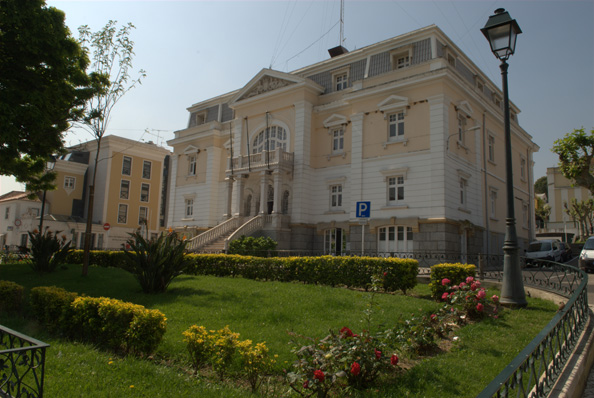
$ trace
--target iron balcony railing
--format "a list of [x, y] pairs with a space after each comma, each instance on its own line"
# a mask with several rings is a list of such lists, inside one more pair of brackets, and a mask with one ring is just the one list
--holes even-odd
[[5, 398], [43, 398], [43, 393], [45, 362], [45, 354], [46, 350], [49, 345], [5, 327], [0, 326], [0, 397]]

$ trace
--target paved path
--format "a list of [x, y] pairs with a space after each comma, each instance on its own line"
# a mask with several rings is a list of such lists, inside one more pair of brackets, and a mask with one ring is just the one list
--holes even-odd
[[582, 396], [582, 398], [594, 398], [594, 372], [591, 371], [587, 381], [586, 387]]

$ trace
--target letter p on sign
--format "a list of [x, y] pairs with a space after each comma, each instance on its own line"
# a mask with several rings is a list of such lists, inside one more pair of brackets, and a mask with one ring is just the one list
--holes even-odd
[[356, 203], [356, 217], [359, 218], [370, 218], [370, 201], [362, 201]]

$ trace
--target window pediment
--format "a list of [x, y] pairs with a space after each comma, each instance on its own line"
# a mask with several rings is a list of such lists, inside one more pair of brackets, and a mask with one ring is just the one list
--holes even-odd
[[385, 113], [393, 112], [399, 110], [405, 109], [409, 106], [409, 101], [407, 97], [395, 96], [397, 95], [392, 95], [387, 98], [379, 103], [378, 102], [378, 106], [379, 110]]
[[183, 154], [188, 155], [196, 154], [200, 152], [200, 149], [192, 145], [189, 145], [191, 146], [187, 146], [183, 151]]
[[467, 101], [461, 101], [457, 104], [456, 109], [459, 113], [460, 112], [470, 118], [471, 117], [473, 113], [473, 109], [472, 108]]
[[348, 124], [348, 120], [345, 116], [337, 114], [334, 114], [329, 117], [323, 121], [323, 123], [324, 127], [328, 128], [335, 127]]

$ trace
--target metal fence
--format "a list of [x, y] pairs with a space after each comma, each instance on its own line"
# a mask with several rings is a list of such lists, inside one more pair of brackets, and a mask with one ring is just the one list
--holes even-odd
[[7, 398], [43, 398], [44, 373], [45, 367], [45, 355], [46, 349], [49, 345], [37, 340], [0, 325], [0, 397]]
[[[544, 261], [540, 261], [523, 268], [524, 285], [558, 294], [568, 299], [567, 303], [560, 309], [549, 323], [476, 398], [501, 397], [525, 397], [530, 398], [547, 397], [560, 376], [576, 345], [582, 332], [587, 325], [589, 314], [587, 295], [587, 286], [588, 278], [586, 273], [570, 265]], [[486, 272], [486, 278], [501, 281], [503, 272], [496, 270]]]

